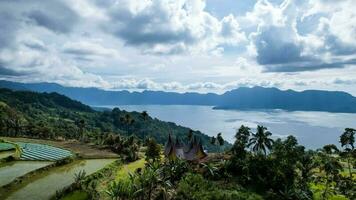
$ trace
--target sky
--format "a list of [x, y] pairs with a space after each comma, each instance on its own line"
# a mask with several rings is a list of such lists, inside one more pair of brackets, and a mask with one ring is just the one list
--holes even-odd
[[184, 92], [188, 91], [221, 93], [225, 91], [244, 86], [276, 87], [284, 89], [304, 90], [308, 89], [341, 90], [356, 95], [356, 4], [354, 0], [203, 0], [23, 0], [0, 0], [0, 79], [21, 82], [55, 82], [66, 86], [85, 87], [96, 87], [108, 90], [158, 90]]

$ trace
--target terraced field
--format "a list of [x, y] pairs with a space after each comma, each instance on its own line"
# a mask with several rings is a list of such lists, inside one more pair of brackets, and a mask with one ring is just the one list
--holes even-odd
[[23, 160], [27, 160], [48, 161], [53, 161], [62, 159], [71, 156], [72, 154], [70, 151], [55, 147], [47, 145], [30, 143], [17, 142], [17, 144], [21, 147], [22, 151], [20, 159]]
[[6, 143], [0, 143], [0, 151], [4, 151], [11, 150], [15, 148], [14, 145]]

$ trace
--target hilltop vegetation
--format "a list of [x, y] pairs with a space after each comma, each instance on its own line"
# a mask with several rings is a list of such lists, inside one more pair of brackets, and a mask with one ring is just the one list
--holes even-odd
[[[57, 93], [40, 93], [25, 91], [14, 91], [7, 89], [0, 89], [0, 131], [2, 136], [25, 136], [37, 138], [52, 139], [76, 139], [88, 142], [103, 143], [111, 136], [121, 135], [122, 136], [133, 136], [138, 139], [142, 139], [150, 137], [155, 138], [159, 143], [164, 144], [168, 137], [169, 133], [184, 140], [191, 129], [185, 127], [179, 126], [174, 123], [161, 121], [150, 117], [148, 113], [128, 112], [115, 108], [110, 111], [96, 111], [88, 106]], [[193, 131], [193, 134], [200, 138], [205, 148], [211, 151], [217, 150], [219, 148], [210, 144], [210, 137], [198, 131]]]
[[[155, 144], [148, 145], [146, 151], [146, 164], [143, 159], [132, 163], [114, 168], [108, 173], [100, 178], [92, 178], [89, 182], [85, 182], [78, 188], [74, 188], [74, 194], [80, 190], [88, 194], [95, 199], [148, 200], [257, 200], [263, 199], [270, 200], [352, 200], [356, 198], [356, 181], [355, 170], [356, 152], [354, 147], [356, 130], [347, 127], [340, 137], [341, 150], [334, 145], [327, 145], [315, 151], [306, 150], [304, 146], [300, 145], [295, 137], [289, 136], [284, 139], [271, 139], [272, 133], [268, 131], [266, 127], [258, 126], [256, 132], [252, 132], [249, 127], [241, 126], [235, 136], [236, 140], [232, 148], [222, 153], [211, 155], [202, 163], [190, 162], [178, 159], [163, 158], [158, 154], [147, 153], [156, 150]], [[155, 143], [152, 139], [149, 143]]]

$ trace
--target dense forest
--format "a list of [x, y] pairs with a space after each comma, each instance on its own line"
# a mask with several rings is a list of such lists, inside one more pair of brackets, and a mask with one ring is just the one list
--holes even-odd
[[111, 110], [97, 111], [88, 106], [57, 93], [40, 93], [24, 91], [14, 91], [7, 89], [0, 89], [0, 131], [2, 136], [23, 136], [47, 139], [79, 139], [97, 143], [104, 142], [106, 138], [111, 135], [134, 136], [138, 139], [142, 139], [151, 137], [163, 144], [167, 141], [168, 135], [171, 134], [180, 138], [184, 141], [189, 133], [193, 134], [200, 139], [208, 151], [213, 151], [230, 146], [226, 142], [223, 147], [211, 144], [208, 136], [198, 131], [193, 131], [188, 128], [176, 125], [175, 123], [167, 122], [152, 118], [147, 112], [127, 112], [118, 108]]
[[[130, 167], [133, 171], [126, 176], [122, 174], [116, 175], [115, 171], [120, 168], [120, 164], [115, 164], [99, 177], [95, 176], [84, 179], [64, 193], [72, 197], [66, 199], [76, 199], [78, 194], [87, 199], [139, 200], [275, 200], [351, 200], [356, 199], [356, 183], [355, 168], [356, 164], [355, 141], [356, 129], [346, 128], [344, 132], [340, 134], [340, 149], [335, 145], [329, 144], [315, 151], [309, 150], [300, 145], [295, 137], [291, 136], [284, 139], [271, 139], [272, 133], [268, 131], [266, 127], [258, 126], [255, 133], [249, 127], [241, 126], [235, 136], [235, 141], [232, 148], [224, 152], [211, 154], [202, 162], [189, 162], [179, 159], [161, 158], [161, 149], [152, 138], [146, 143], [145, 164], [138, 165], [141, 161], [134, 162]], [[106, 183], [106, 187], [99, 187]]]

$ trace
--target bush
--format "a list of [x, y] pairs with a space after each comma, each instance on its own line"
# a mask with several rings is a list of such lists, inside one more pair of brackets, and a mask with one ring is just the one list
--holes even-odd
[[263, 198], [258, 195], [245, 191], [234, 190], [222, 189], [218, 187], [216, 183], [205, 180], [201, 175], [188, 173], [180, 182], [178, 186], [176, 198], [178, 200], [183, 200], [187, 199], [196, 200], [258, 200]]

